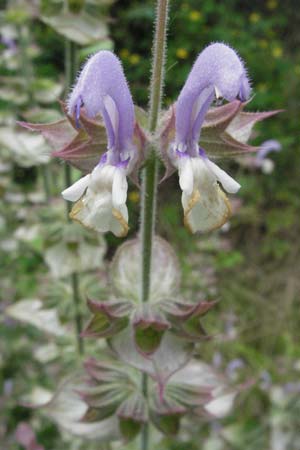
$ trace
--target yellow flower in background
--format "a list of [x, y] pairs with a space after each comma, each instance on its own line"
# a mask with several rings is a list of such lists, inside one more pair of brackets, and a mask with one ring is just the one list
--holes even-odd
[[263, 49], [266, 49], [268, 46], [268, 41], [265, 39], [260, 39], [258, 42], [259, 47]]
[[300, 75], [300, 65], [296, 65], [294, 69], [296, 75]]
[[134, 203], [138, 203], [140, 199], [140, 196], [138, 191], [133, 191], [128, 194], [128, 196], [129, 200]]
[[201, 20], [202, 16], [202, 13], [200, 11], [194, 10], [190, 12], [189, 17], [190, 20], [196, 22], [200, 20]]
[[279, 46], [277, 46], [273, 48], [272, 53], [273, 57], [277, 59], [277, 58], [281, 58], [283, 53], [283, 51], [281, 47]]
[[261, 93], [265, 93], [267, 90], [267, 84], [265, 83], [259, 83], [257, 86], [258, 91]]
[[129, 60], [131, 64], [135, 65], [139, 63], [140, 61], [140, 55], [133, 53], [135, 54], [130, 55]]
[[129, 50], [125, 48], [121, 49], [119, 54], [121, 58], [127, 58], [129, 55]]
[[278, 1], [276, 0], [268, 0], [266, 5], [269, 10], [273, 10], [277, 8], [278, 6]]
[[176, 56], [181, 59], [186, 59], [188, 56], [188, 51], [186, 49], [182, 48], [178, 48], [176, 51]]
[[254, 24], [258, 23], [260, 21], [261, 17], [259, 13], [254, 12], [252, 13], [251, 13], [249, 17], [249, 21]]

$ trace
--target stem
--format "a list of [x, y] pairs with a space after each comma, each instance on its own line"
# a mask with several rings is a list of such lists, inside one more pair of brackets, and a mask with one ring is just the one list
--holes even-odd
[[152, 149], [146, 166], [143, 172], [142, 195], [142, 201], [141, 214], [142, 218], [141, 223], [142, 249], [142, 294], [141, 296], [142, 302], [147, 302], [149, 297], [151, 277], [152, 244], [154, 236], [154, 230], [156, 211], [157, 172], [157, 159], [154, 150]]
[[[149, 438], [149, 423], [145, 423], [142, 430], [141, 439], [141, 450], [148, 450], [150, 441]], [[142, 375], [142, 390], [144, 398], [147, 399], [148, 397], [148, 375], [144, 373]]]
[[[65, 42], [65, 96], [67, 96], [68, 91], [73, 84], [76, 77], [77, 69], [77, 59], [76, 44], [66, 39]], [[68, 188], [72, 183], [72, 171], [70, 166], [67, 163], [65, 166], [65, 184]], [[71, 210], [71, 203], [66, 200], [66, 208], [67, 218], [70, 222], [69, 214]]]
[[22, 75], [25, 81], [26, 87], [28, 94], [28, 102], [32, 107], [35, 103], [32, 87], [33, 75], [33, 69], [32, 62], [28, 55], [28, 49], [30, 44], [29, 31], [26, 26], [21, 26], [18, 30], [18, 34], [20, 47], [21, 63], [21, 67]]
[[42, 177], [45, 195], [46, 202], [49, 203], [51, 196], [51, 187], [49, 172], [49, 168], [47, 165], [43, 165], [43, 163], [40, 168]]
[[165, 54], [166, 46], [166, 37], [168, 18], [169, 0], [157, 0], [157, 11], [155, 27], [155, 32], [153, 46], [153, 62], [150, 89], [150, 105], [149, 128], [151, 132], [155, 132], [159, 113], [160, 112], [162, 95], [164, 78]]
[[[151, 268], [152, 250], [154, 234], [156, 213], [156, 206], [158, 162], [154, 148], [152, 147], [142, 175], [141, 228], [142, 254], [142, 261], [141, 300], [143, 303], [148, 301], [151, 281]], [[156, 18], [153, 48], [153, 60], [150, 89], [149, 128], [151, 133], [155, 133], [161, 106], [164, 76], [164, 69], [167, 25], [168, 21], [168, 12], [169, 0], [157, 0]], [[141, 438], [141, 450], [148, 450], [150, 441], [149, 436], [149, 424], [147, 423], [143, 428]], [[142, 391], [145, 399], [148, 399], [148, 378], [147, 374], [142, 374]]]
[[77, 71], [78, 62], [77, 55], [77, 51], [76, 44], [73, 42], [66, 39], [65, 42], [65, 94], [67, 94], [69, 89], [73, 84], [75, 80]]
[[[156, 157], [155, 150], [152, 148], [143, 173], [142, 196], [141, 221], [142, 251], [142, 302], [148, 301], [150, 286], [152, 245], [156, 212], [157, 171], [158, 162]], [[149, 129], [153, 134], [156, 130], [161, 104], [163, 84], [167, 25], [168, 15], [168, 8], [169, 0], [158, 0], [153, 50], [153, 64], [150, 88], [150, 100]]]
[[83, 341], [80, 335], [82, 328], [82, 318], [80, 308], [79, 282], [79, 278], [77, 273], [73, 273], [71, 276], [71, 280], [73, 293], [74, 308], [75, 312], [74, 316], [76, 327], [77, 345], [79, 354], [82, 355], [84, 351], [84, 348]]
[[[83, 341], [80, 335], [82, 328], [82, 318], [80, 308], [79, 278], [78, 273], [73, 273], [70, 278], [72, 289], [72, 293], [74, 309], [74, 317], [77, 341], [78, 352], [81, 356], [84, 352], [84, 346]], [[65, 92], [67, 95], [68, 90], [73, 84], [76, 76], [77, 68], [77, 59], [76, 44], [66, 39], [65, 42], [65, 80], [66, 84], [65, 88]], [[70, 166], [66, 164], [65, 167], [65, 186], [68, 187], [72, 184], [72, 171]], [[71, 220], [69, 216], [71, 209], [71, 203], [66, 200], [66, 209], [67, 221], [70, 222]]]
[[[65, 186], [68, 187], [72, 184], [72, 180], [71, 167], [67, 164], [65, 164], [64, 169], [65, 182]], [[72, 206], [70, 201], [65, 201], [66, 209], [66, 213], [67, 221], [70, 222], [71, 222], [70, 214]]]

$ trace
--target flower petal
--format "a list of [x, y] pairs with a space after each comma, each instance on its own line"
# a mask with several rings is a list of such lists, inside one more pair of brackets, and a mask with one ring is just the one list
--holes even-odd
[[[112, 231], [117, 237], [122, 237], [126, 235], [128, 231], [128, 211], [125, 203], [126, 199], [126, 195], [124, 197], [124, 177], [126, 185], [126, 193], [127, 195], [127, 183], [125, 175], [122, 170], [110, 165], [103, 166], [95, 168], [90, 176], [88, 188], [84, 196], [74, 205], [70, 214], [71, 218], [79, 222], [85, 226], [99, 232], [105, 232]], [[114, 204], [113, 197], [119, 202], [123, 202], [119, 204]], [[115, 188], [113, 190], [113, 184], [115, 184]], [[121, 175], [116, 175], [120, 172]]]
[[226, 191], [229, 193], [236, 193], [240, 189], [241, 185], [237, 182], [223, 170], [218, 166], [207, 158], [204, 161], [207, 166], [213, 173]]
[[189, 194], [183, 190], [182, 197], [182, 203], [184, 210], [184, 222], [188, 229], [193, 233], [199, 231], [204, 232], [211, 231], [220, 227], [227, 221], [231, 213], [231, 208], [227, 197], [219, 187], [217, 183], [215, 175], [208, 168], [202, 158], [191, 158], [194, 181], [193, 192]]
[[179, 182], [181, 189], [189, 195], [192, 193], [194, 180], [193, 179], [193, 174], [191, 158], [187, 157], [181, 157], [178, 161]]
[[118, 136], [119, 118], [119, 114], [115, 103], [111, 96], [107, 95], [106, 95], [103, 100], [105, 111], [103, 111], [103, 117], [105, 117], [105, 122], [107, 127], [108, 135], [108, 147], [111, 148], [117, 144], [116, 140]]
[[192, 233], [201, 232], [208, 232], [219, 228], [227, 222], [231, 214], [231, 208], [228, 199], [221, 189], [215, 185], [214, 190], [210, 189], [210, 192], [205, 192], [201, 194], [197, 189], [190, 197], [183, 193], [182, 196], [182, 202], [184, 209], [184, 224]]
[[110, 145], [115, 145], [116, 140], [122, 149], [132, 141], [134, 129], [134, 107], [131, 95], [126, 80], [121, 63], [117, 57], [110, 51], [101, 51], [91, 56], [83, 68], [79, 76], [76, 84], [68, 100], [68, 111], [70, 115], [74, 115], [77, 103], [81, 98], [88, 117], [95, 117], [99, 112], [103, 117], [107, 130]]
[[89, 174], [81, 178], [72, 185], [66, 189], [62, 192], [62, 195], [65, 200], [71, 201], [73, 202], [79, 200], [82, 196], [87, 188], [90, 180], [91, 175]]
[[231, 410], [233, 406], [233, 404], [237, 394], [236, 392], [227, 392], [229, 393], [224, 393], [218, 396], [211, 401], [207, 404], [205, 405], [205, 409], [208, 413], [217, 418], [222, 418], [226, 416]]
[[259, 150], [257, 154], [257, 158], [258, 160], [262, 160], [271, 152], [277, 152], [281, 151], [282, 147], [279, 141], [274, 139], [270, 139], [262, 143]]
[[125, 173], [121, 168], [116, 168], [113, 179], [112, 190], [112, 202], [115, 207], [117, 207], [126, 203], [127, 195], [128, 185]]
[[[176, 104], [176, 142], [187, 142], [194, 137], [191, 134], [199, 136], [202, 123], [206, 112], [216, 92], [218, 96], [221, 96], [227, 100], [232, 101], [240, 95], [244, 98], [250, 94], [250, 87], [245, 67], [242, 61], [234, 50], [228, 46], [222, 43], [214, 43], [205, 48], [200, 54], [197, 59], [180, 94]], [[193, 109], [196, 101], [202, 94], [208, 88], [212, 88], [212, 94], [206, 98], [201, 110], [201, 114], [197, 121], [193, 115]]]
[[192, 118], [193, 116], [192, 122], [193, 120], [192, 129], [192, 139], [196, 141], [200, 140], [199, 139], [200, 133], [201, 128], [210, 105], [214, 98], [215, 93], [215, 89], [212, 85], [203, 90], [199, 96], [196, 100], [193, 107]]

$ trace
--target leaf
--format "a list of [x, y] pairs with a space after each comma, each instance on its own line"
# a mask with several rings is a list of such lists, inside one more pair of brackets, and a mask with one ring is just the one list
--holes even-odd
[[107, 26], [101, 18], [92, 16], [83, 11], [81, 14], [74, 14], [67, 10], [65, 10], [57, 16], [42, 16], [42, 21], [53, 28], [57, 33], [62, 35], [68, 39], [82, 46], [89, 45], [94, 42], [107, 39], [108, 34], [108, 30]]
[[243, 104], [238, 100], [233, 101], [225, 104], [221, 106], [215, 107], [211, 107], [206, 114], [204, 122], [202, 126], [201, 133], [204, 132], [204, 133], [210, 129], [220, 132], [225, 130], [229, 124], [239, 112], [243, 108]]
[[53, 148], [55, 148], [66, 145], [76, 136], [77, 132], [72, 126], [68, 119], [64, 118], [54, 122], [44, 124], [21, 122], [23, 121], [18, 122], [19, 125], [32, 131], [40, 132], [47, 141], [51, 146]]
[[59, 387], [50, 402], [45, 405], [42, 410], [42, 413], [53, 420], [62, 428], [68, 432], [77, 436], [87, 439], [96, 439], [98, 443], [111, 441], [118, 438], [118, 423], [116, 417], [110, 417], [107, 419], [91, 423], [83, 423], [81, 420], [87, 411], [88, 407], [81, 399], [77, 392], [85, 388], [86, 386], [82, 381], [81, 377], [76, 375], [64, 381]]
[[142, 353], [146, 355], [150, 355], [155, 352], [158, 348], [161, 342], [163, 336], [166, 330], [170, 328], [170, 323], [160, 314], [153, 309], [151, 305], [147, 304], [135, 312], [132, 322], [134, 329], [134, 335], [135, 343], [137, 347]]
[[[234, 104], [238, 101], [235, 101], [218, 108], [214, 108], [208, 112], [207, 116], [219, 113], [219, 123], [212, 126], [212, 123], [209, 119], [205, 127], [205, 121], [201, 131], [200, 140], [200, 144], [205, 150], [210, 157], [218, 158], [219, 157], [227, 157], [249, 153], [257, 152], [260, 148], [246, 144], [251, 137], [252, 129], [257, 122], [278, 114], [280, 110], [253, 113], [247, 112], [243, 112], [242, 110], [246, 104], [242, 104], [236, 109], [234, 115]], [[227, 114], [230, 110], [231, 108], [231, 113]]]
[[[106, 130], [102, 119], [91, 119], [86, 116], [83, 111], [81, 111], [80, 118], [80, 122], [81, 128], [76, 130], [76, 135], [72, 140], [67, 142], [65, 146], [59, 150], [56, 150], [52, 155], [68, 162], [77, 168], [85, 172], [91, 172], [93, 168], [97, 165], [101, 157], [107, 150], [107, 145]], [[70, 122], [73, 123], [74, 128], [76, 129], [73, 119], [69, 117]]]
[[56, 102], [59, 98], [63, 91], [63, 83], [56, 83], [49, 79], [39, 79], [32, 84], [33, 95], [34, 99], [39, 103], [44, 104]]
[[[277, 114], [280, 110], [254, 113], [242, 112], [247, 103], [241, 103], [238, 99], [231, 102], [218, 107], [213, 107], [208, 110], [201, 130], [200, 141], [200, 145], [210, 158], [229, 157], [258, 151], [259, 147], [254, 147], [246, 143], [250, 139], [252, 130], [256, 122], [260, 121]], [[167, 178], [176, 170], [168, 154], [170, 146], [175, 140], [175, 132], [176, 104], [170, 107], [169, 110], [163, 113], [160, 120], [162, 124], [158, 133], [160, 141], [161, 151], [161, 156], [166, 167], [166, 171], [163, 180]]]
[[59, 121], [62, 117], [60, 112], [55, 109], [51, 108], [42, 108], [36, 106], [26, 111], [23, 115], [24, 116], [26, 120], [35, 122], [38, 121], [43, 123]]
[[57, 337], [66, 336], [69, 334], [66, 329], [60, 323], [55, 309], [43, 309], [43, 304], [41, 300], [35, 299], [25, 299], [21, 300], [10, 306], [5, 310], [5, 314], [14, 319], [32, 325], [36, 327], [40, 330], [55, 336]]
[[47, 164], [50, 160], [50, 150], [43, 137], [39, 136], [30, 135], [27, 133], [18, 131], [11, 127], [0, 127], [0, 144], [5, 148], [10, 151], [15, 161], [22, 167], [30, 167], [42, 164]]
[[118, 333], [128, 325], [129, 315], [132, 309], [131, 304], [126, 301], [113, 300], [104, 302], [98, 302], [94, 300], [88, 299], [88, 306], [92, 313], [94, 314], [82, 334], [83, 337], [111, 337]]
[[188, 319], [192, 317], [197, 317], [205, 315], [210, 309], [214, 307], [217, 302], [211, 302], [201, 301], [193, 303], [191, 302], [181, 301], [178, 299], [172, 300], [167, 299], [160, 303], [160, 307], [163, 311], [167, 313], [168, 316], [174, 320], [178, 320], [180, 322]]
[[117, 411], [117, 415], [119, 419], [120, 430], [123, 436], [127, 440], [131, 440], [138, 434], [141, 429], [142, 425], [147, 422], [148, 419], [147, 404], [143, 396], [139, 393], [133, 393], [120, 405]]
[[82, 337], [103, 337], [108, 338], [113, 336], [117, 334], [127, 326], [128, 322], [127, 317], [115, 320], [109, 320], [105, 314], [97, 314], [91, 319], [87, 325], [82, 333]]
[[[169, 381], [167, 392], [174, 396], [174, 390], [172, 394], [172, 386], [176, 386], [178, 391], [175, 397], [178, 401], [189, 404], [193, 408], [195, 412], [202, 415], [205, 410], [211, 416], [221, 418], [228, 414], [232, 408], [234, 400], [239, 390], [246, 388], [242, 386], [234, 388], [229, 386], [229, 381], [223, 376], [219, 374], [209, 365], [197, 360], [191, 360], [187, 365], [173, 375]], [[185, 396], [184, 391], [188, 388], [192, 393], [194, 390], [194, 396]]]
[[229, 414], [232, 409], [237, 393], [238, 392], [228, 392], [230, 393], [225, 393], [221, 395], [214, 399], [206, 405], [205, 406], [205, 410], [214, 417], [218, 418], [222, 418]]
[[116, 353], [120, 360], [129, 365], [149, 374], [154, 379], [158, 382], [162, 390], [164, 389], [164, 385], [171, 376], [188, 362], [192, 355], [193, 347], [194, 346], [176, 337], [170, 333], [166, 332], [163, 337], [160, 345], [156, 352], [150, 356], [145, 357], [135, 349], [133, 332], [128, 328], [111, 339], [110, 343], [112, 348]]
[[252, 130], [255, 124], [258, 122], [273, 116], [283, 111], [284, 110], [276, 110], [272, 111], [251, 113], [253, 112], [242, 112], [233, 118], [226, 131], [230, 135], [236, 140], [241, 141], [239, 142], [246, 143], [250, 139]]
[[[113, 260], [111, 271], [111, 277], [113, 288], [117, 296], [129, 299], [137, 303], [140, 301], [141, 283], [141, 256], [140, 246], [141, 244], [139, 239], [135, 239], [127, 242], [118, 249]], [[152, 263], [151, 272], [151, 284], [150, 289], [149, 302], [156, 302], [165, 297], [169, 297], [177, 291], [180, 280], [179, 264], [175, 253], [170, 245], [161, 238], [156, 236], [153, 243]]]
[[56, 278], [62, 278], [76, 272], [79, 273], [98, 269], [104, 267], [104, 255], [106, 251], [106, 245], [102, 235], [94, 235], [86, 236], [81, 233], [77, 233], [77, 239], [72, 238], [72, 235], [67, 236], [66, 231], [72, 234], [72, 226], [75, 226], [81, 229], [77, 224], [70, 224], [66, 229], [62, 237], [60, 242], [50, 246], [47, 248], [44, 254], [45, 261], [49, 268], [53, 277]]
[[179, 430], [181, 417], [187, 412], [186, 408], [164, 394], [163, 399], [160, 395], [154, 394], [150, 400], [150, 415], [152, 421], [158, 429], [169, 436], [173, 436], [177, 434]]
[[201, 301], [194, 303], [182, 301], [178, 299], [174, 299], [170, 300], [161, 301], [160, 308], [166, 315], [166, 316], [172, 325], [172, 331], [177, 335], [195, 342], [199, 340], [208, 339], [208, 337], [200, 322], [200, 318], [207, 314], [211, 308], [215, 306], [216, 302], [212, 302]]

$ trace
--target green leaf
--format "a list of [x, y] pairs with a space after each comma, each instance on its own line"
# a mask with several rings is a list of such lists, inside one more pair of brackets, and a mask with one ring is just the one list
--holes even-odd
[[23, 299], [10, 306], [5, 310], [5, 314], [15, 319], [28, 324], [32, 325], [36, 327], [40, 330], [44, 332], [48, 333], [57, 337], [66, 336], [69, 334], [66, 328], [60, 324], [57, 314], [57, 311], [54, 309], [43, 309], [43, 304], [41, 300], [37, 299]]
[[172, 414], [168, 415], [152, 415], [151, 417], [153, 422], [159, 430], [160, 430], [164, 433], [170, 436], [173, 436], [177, 434], [179, 430], [180, 424], [181, 415], [179, 414]]
[[120, 429], [123, 436], [126, 440], [130, 440], [134, 438], [139, 432], [142, 426], [148, 419], [147, 404], [143, 396], [139, 393], [135, 393], [130, 396], [122, 403], [118, 409], [117, 414], [119, 418]]
[[89, 45], [94, 42], [107, 39], [108, 33], [108, 29], [105, 23], [101, 18], [92, 16], [83, 11], [80, 15], [74, 14], [68, 11], [65, 11], [57, 16], [43, 16], [42, 21], [53, 28], [57, 33], [62, 35], [68, 39], [82, 46]]
[[130, 418], [126, 419], [122, 418], [119, 423], [120, 430], [123, 437], [126, 441], [128, 441], [134, 439], [140, 431], [142, 426], [142, 424], [131, 419]]
[[164, 330], [159, 331], [149, 324], [146, 328], [142, 327], [136, 328], [135, 333], [135, 341], [140, 350], [144, 353], [149, 355], [156, 351], [159, 346], [161, 342], [162, 337], [164, 333]]
[[86, 387], [86, 386], [81, 377], [76, 375], [64, 381], [59, 387], [50, 402], [45, 405], [42, 409], [42, 413], [53, 420], [63, 429], [68, 432], [77, 436], [87, 439], [97, 439], [98, 442], [106, 442], [119, 438], [118, 427], [118, 423], [116, 417], [111, 417], [107, 419], [91, 423], [84, 423], [80, 420], [84, 417], [88, 408], [86, 404], [80, 399], [78, 392]]

